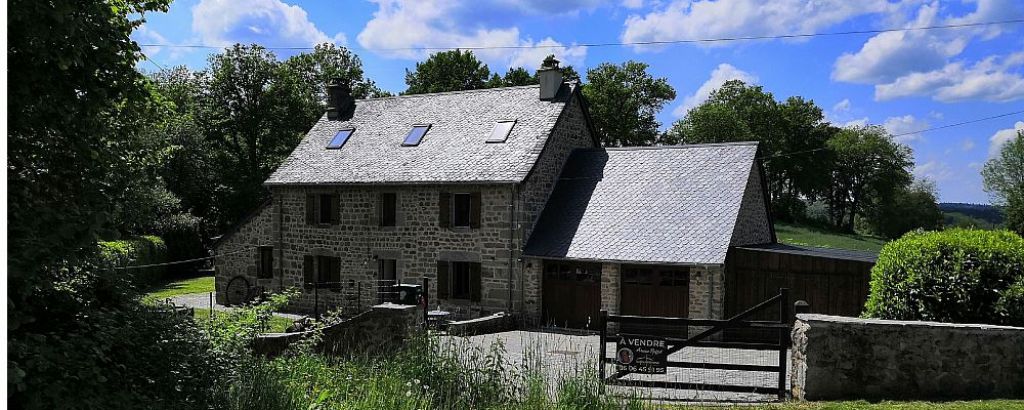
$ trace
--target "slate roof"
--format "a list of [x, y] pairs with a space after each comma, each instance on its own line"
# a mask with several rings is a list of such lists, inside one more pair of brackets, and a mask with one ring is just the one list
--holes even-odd
[[524, 250], [524, 254], [535, 257], [610, 261], [707, 265], [724, 263], [748, 179], [754, 166], [757, 142], [710, 144], [641, 148], [576, 150], [569, 158], [550, 198]]
[[[554, 101], [539, 100], [539, 86], [529, 86], [403, 96], [358, 100], [351, 118], [345, 121], [330, 121], [324, 116], [314, 126], [291, 154], [265, 183], [269, 185], [296, 184], [374, 184], [520, 182], [525, 178], [536, 161], [559, 116], [576, 91], [575, 83], [567, 83]], [[517, 120], [505, 143], [485, 143], [496, 121]], [[415, 124], [432, 124], [419, 146], [402, 146], [403, 139]], [[342, 149], [326, 149], [328, 143], [340, 129], [356, 129]]]
[[816, 247], [794, 245], [777, 243], [741, 246], [737, 248], [753, 250], [793, 254], [844, 260], [875, 263], [878, 256], [878, 252]]

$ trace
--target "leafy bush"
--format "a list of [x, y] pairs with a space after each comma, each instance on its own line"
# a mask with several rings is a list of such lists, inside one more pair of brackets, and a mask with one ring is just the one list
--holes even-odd
[[[160, 237], [152, 236], [142, 236], [136, 238], [124, 240], [99, 242], [99, 257], [111, 265], [117, 267], [156, 264], [167, 262], [167, 246]], [[166, 275], [167, 268], [159, 265], [158, 267], [142, 268], [127, 270], [135, 279], [137, 284], [146, 284], [162, 278]]]
[[806, 202], [797, 195], [784, 193], [773, 200], [772, 205], [774, 216], [778, 221], [793, 222], [797, 222], [806, 219], [807, 207]]
[[[166, 242], [168, 259], [174, 261], [189, 260], [208, 256], [206, 239], [211, 235], [204, 229], [206, 225], [202, 219], [187, 213], [178, 213], [163, 217], [154, 225], [154, 231]], [[192, 273], [203, 266], [204, 262], [200, 261], [193, 263], [175, 265], [169, 266], [168, 273], [172, 275], [179, 276]]]
[[910, 233], [885, 245], [872, 272], [871, 293], [866, 305], [865, 316], [888, 319], [941, 321], [940, 322], [1024, 325], [1024, 239], [1010, 231], [991, 231], [960, 229], [951, 229], [946, 231]]

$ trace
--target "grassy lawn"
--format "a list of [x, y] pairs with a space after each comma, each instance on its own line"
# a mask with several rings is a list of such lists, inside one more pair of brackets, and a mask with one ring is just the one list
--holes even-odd
[[[884, 409], [907, 410], [929, 409], [944, 410], [979, 410], [1024, 409], [1024, 401], [998, 400], [985, 400], [981, 401], [924, 402], [886, 402], [870, 403], [862, 401], [848, 402], [817, 402], [791, 403], [756, 406], [734, 406], [733, 408], [768, 410], [859, 410], [880, 410]], [[706, 409], [721, 409], [722, 407], [707, 406]], [[679, 408], [688, 408], [684, 405]]]
[[[284, 317], [276, 316], [272, 316], [270, 323], [270, 328], [267, 332], [276, 333], [284, 332], [284, 330], [292, 324], [292, 320]], [[208, 320], [211, 312], [210, 309], [195, 308], [195, 320], [200, 321]]]
[[878, 252], [886, 241], [882, 238], [852, 234], [842, 234], [805, 226], [776, 223], [775, 228], [779, 242], [795, 245], [870, 251]]
[[176, 296], [188, 294], [214, 292], [214, 276], [202, 276], [192, 278], [176, 280], [157, 286], [148, 293], [143, 299], [147, 301], [159, 300]]

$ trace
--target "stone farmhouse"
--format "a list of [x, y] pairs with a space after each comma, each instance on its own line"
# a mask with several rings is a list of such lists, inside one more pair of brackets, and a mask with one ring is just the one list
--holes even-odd
[[[228, 303], [231, 291], [240, 287], [276, 290], [291, 287], [304, 289], [292, 309], [310, 311], [343, 304], [347, 286], [384, 280], [418, 284], [429, 278], [429, 304], [465, 318], [506, 311], [523, 323], [587, 328], [602, 308], [612, 313], [719, 318], [785, 283], [813, 298], [824, 288], [827, 302], [815, 306], [823, 313], [842, 313], [841, 292], [858, 311], [867, 287], [864, 255], [838, 255], [776, 244], [756, 142], [635, 148], [601, 148], [578, 83], [564, 81], [557, 67], [539, 70], [540, 85], [354, 100], [343, 86], [331, 86], [329, 109], [265, 184], [273, 198], [216, 243], [216, 283], [218, 303]], [[829, 288], [802, 275], [826, 270], [853, 273], [849, 281]], [[750, 263], [769, 257], [775, 264]], [[814, 265], [816, 272], [799, 270]]]

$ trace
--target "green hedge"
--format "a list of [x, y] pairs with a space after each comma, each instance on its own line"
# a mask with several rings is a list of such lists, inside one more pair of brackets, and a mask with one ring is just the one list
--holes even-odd
[[1024, 326], [1024, 239], [1009, 230], [993, 231], [967, 229], [951, 229], [937, 232], [912, 232], [884, 246], [872, 271], [871, 293], [866, 304], [865, 316], [884, 319], [921, 320], [960, 323], [980, 323]]
[[[123, 240], [99, 242], [100, 258], [116, 267], [155, 264], [167, 262], [167, 246], [161, 238], [156, 236], [142, 236], [135, 238]], [[167, 267], [152, 267], [150, 268], [133, 269], [127, 270], [137, 283], [150, 283], [166, 276]]]

